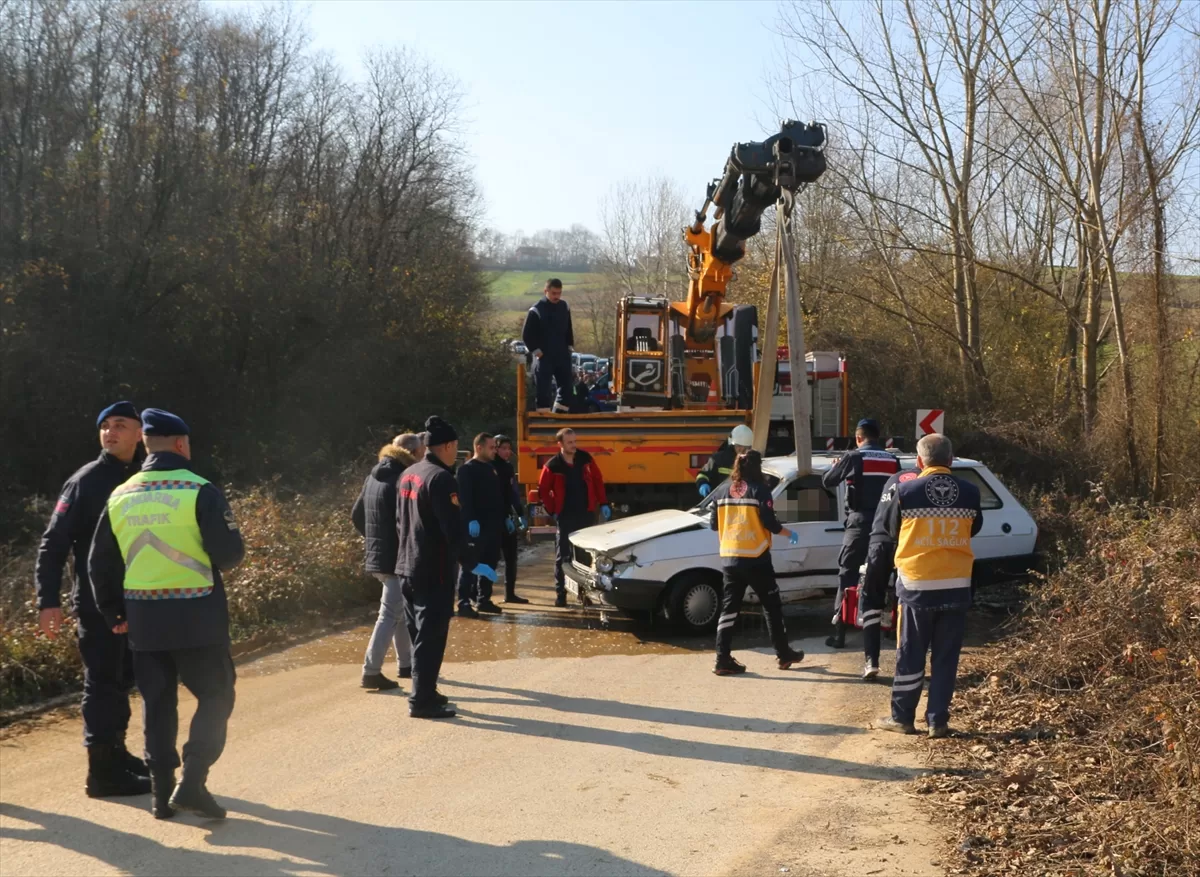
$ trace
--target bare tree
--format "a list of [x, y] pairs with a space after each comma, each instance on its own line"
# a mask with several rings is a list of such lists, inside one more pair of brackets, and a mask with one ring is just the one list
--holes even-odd
[[665, 177], [643, 180], [629, 180], [616, 184], [601, 202], [601, 268], [625, 294], [650, 295], [680, 298], [685, 290], [686, 265], [682, 229], [689, 219], [687, 202], [678, 184]]

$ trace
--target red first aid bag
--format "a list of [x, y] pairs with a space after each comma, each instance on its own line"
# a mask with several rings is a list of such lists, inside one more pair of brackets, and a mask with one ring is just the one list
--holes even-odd
[[[858, 628], [859, 584], [848, 588], [844, 591], [841, 613], [841, 620], [848, 626]], [[881, 629], [885, 631], [895, 630], [897, 611], [894, 604], [889, 607], [885, 608], [882, 619]]]

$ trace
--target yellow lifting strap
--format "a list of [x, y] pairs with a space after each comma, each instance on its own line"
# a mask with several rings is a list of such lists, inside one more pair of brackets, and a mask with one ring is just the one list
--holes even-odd
[[765, 454], [772, 409], [776, 374], [781, 291], [786, 303], [789, 357], [792, 389], [791, 399], [798, 473], [804, 475], [811, 472], [812, 441], [811, 436], [811, 395], [808, 389], [803, 322], [791, 225], [795, 195], [785, 189], [776, 205], [776, 247], [761, 352], [761, 360], [753, 419], [754, 449]]

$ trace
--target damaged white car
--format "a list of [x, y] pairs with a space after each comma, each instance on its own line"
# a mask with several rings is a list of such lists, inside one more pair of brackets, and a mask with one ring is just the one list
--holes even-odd
[[[660, 613], [690, 632], [711, 631], [719, 614], [722, 578], [717, 536], [710, 528], [709, 500], [687, 511], [665, 510], [625, 518], [572, 533], [572, 565], [564, 570], [567, 588], [587, 606], [633, 614]], [[772, 544], [773, 563], [784, 603], [835, 591], [843, 532], [844, 483], [836, 493], [825, 489], [819, 480], [838, 458], [832, 454], [813, 454], [812, 473], [798, 477], [795, 457], [768, 458], [762, 468], [775, 500], [775, 510], [782, 524], [800, 534], [798, 546], [777, 537]], [[983, 528], [972, 540], [977, 581], [1020, 577], [1033, 567], [1037, 528], [1034, 520], [988, 468], [975, 460], [955, 459], [953, 473], [979, 486], [983, 511]], [[897, 454], [903, 469], [916, 468], [915, 454]]]

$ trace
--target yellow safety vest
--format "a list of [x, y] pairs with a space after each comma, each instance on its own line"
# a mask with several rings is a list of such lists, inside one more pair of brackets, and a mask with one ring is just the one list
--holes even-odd
[[760, 557], [770, 549], [771, 535], [763, 524], [760, 513], [760, 499], [749, 489], [743, 497], [735, 497], [731, 494], [720, 497], [717, 501], [717, 512], [720, 557], [753, 558]]
[[125, 563], [124, 595], [126, 599], [156, 600], [204, 597], [212, 592], [214, 582], [210, 559], [204, 549], [201, 532], [196, 519], [196, 505], [199, 489], [209, 482], [187, 470], [140, 471], [112, 492], [107, 504], [107, 513]]

